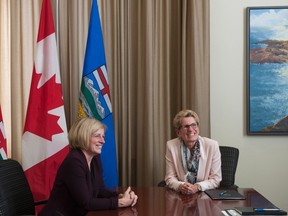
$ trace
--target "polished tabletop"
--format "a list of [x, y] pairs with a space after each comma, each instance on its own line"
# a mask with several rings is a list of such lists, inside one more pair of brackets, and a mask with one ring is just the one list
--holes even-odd
[[133, 207], [119, 208], [115, 210], [94, 211], [87, 214], [87, 216], [106, 215], [141, 216], [176, 216], [180, 215], [207, 216], [219, 216], [223, 215], [221, 211], [227, 209], [232, 209], [235, 207], [261, 207], [270, 208], [275, 207], [272, 203], [254, 189], [250, 188], [238, 188], [232, 190], [236, 190], [246, 198], [243, 200], [213, 200], [203, 192], [192, 195], [183, 195], [164, 187], [132, 187], [132, 188], [138, 196], [138, 203]]

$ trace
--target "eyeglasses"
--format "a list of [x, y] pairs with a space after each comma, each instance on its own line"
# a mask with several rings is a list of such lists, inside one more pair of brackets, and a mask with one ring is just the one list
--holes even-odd
[[193, 123], [188, 125], [183, 125], [179, 127], [182, 128], [186, 130], [190, 128], [191, 127], [194, 129], [198, 128], [198, 123], [196, 122]]

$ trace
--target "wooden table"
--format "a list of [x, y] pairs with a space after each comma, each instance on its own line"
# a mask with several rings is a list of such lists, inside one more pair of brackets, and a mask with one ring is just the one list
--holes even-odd
[[187, 216], [185, 215], [194, 216], [220, 216], [222, 215], [221, 211], [225, 209], [232, 209], [235, 207], [246, 207], [250, 206], [255, 207], [263, 207], [270, 208], [275, 207], [272, 203], [255, 190], [251, 188], [237, 188], [238, 192], [244, 195], [246, 199], [244, 200], [213, 200], [203, 192], [192, 195], [182, 195], [167, 188], [163, 187], [132, 187], [132, 188], [138, 196], [138, 202], [133, 208], [129, 207], [125, 208], [119, 208], [115, 210], [95, 211], [87, 213], [87, 216], [109, 216], [155, 216]]

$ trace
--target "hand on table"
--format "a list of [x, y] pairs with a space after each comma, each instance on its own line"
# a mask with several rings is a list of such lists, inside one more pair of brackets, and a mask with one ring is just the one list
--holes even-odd
[[179, 186], [179, 191], [183, 194], [188, 194], [186, 195], [193, 194], [194, 194], [199, 191], [198, 188], [198, 186], [194, 184], [195, 185], [188, 183], [184, 183]]
[[131, 206], [133, 207], [137, 202], [138, 196], [134, 193], [136, 192], [132, 191], [130, 185], [125, 192], [123, 193], [125, 194], [120, 194], [119, 197], [118, 203], [118, 207], [124, 207]]

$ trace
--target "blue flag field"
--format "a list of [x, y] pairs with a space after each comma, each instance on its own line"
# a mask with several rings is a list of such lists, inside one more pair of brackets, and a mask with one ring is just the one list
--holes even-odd
[[103, 146], [101, 154], [101, 158], [103, 169], [103, 178], [106, 188], [114, 188], [118, 186], [118, 178], [115, 135], [114, 130], [114, 123], [113, 119], [110, 92], [106, 62], [102, 31], [98, 9], [97, 0], [93, 0], [90, 18], [89, 28], [84, 63], [79, 102], [78, 113], [79, 117], [93, 117], [99, 120], [107, 126], [105, 137], [105, 143]]

